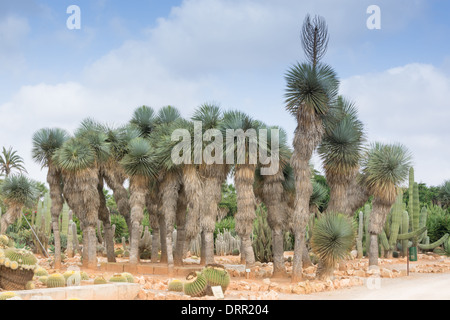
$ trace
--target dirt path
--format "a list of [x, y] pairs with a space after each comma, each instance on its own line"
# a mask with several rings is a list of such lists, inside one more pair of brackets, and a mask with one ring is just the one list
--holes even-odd
[[393, 279], [380, 279], [381, 281], [367, 284], [366, 281], [364, 286], [345, 289], [329, 292], [318, 293], [304, 296], [302, 295], [280, 295], [280, 300], [450, 300], [450, 274], [414, 274], [409, 277], [405, 277]]

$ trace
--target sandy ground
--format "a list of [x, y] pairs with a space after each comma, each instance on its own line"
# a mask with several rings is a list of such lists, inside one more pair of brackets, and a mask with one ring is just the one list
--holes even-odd
[[280, 300], [450, 300], [450, 274], [413, 274], [407, 277], [392, 279], [373, 279], [376, 281], [365, 282], [364, 286], [348, 288], [329, 292], [325, 292], [306, 295], [288, 295], [280, 294]]

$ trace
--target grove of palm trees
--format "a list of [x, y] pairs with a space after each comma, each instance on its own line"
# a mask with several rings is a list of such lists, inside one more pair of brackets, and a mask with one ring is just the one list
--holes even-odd
[[[46, 290], [70, 286], [68, 282], [77, 271], [81, 280], [77, 286], [92, 286], [122, 282], [139, 286], [133, 299], [146, 300], [206, 299], [212, 296], [211, 287], [220, 287], [226, 299], [301, 299], [302, 295], [366, 285], [369, 279], [398, 278], [421, 272], [450, 272], [450, 238], [450, 182], [435, 188], [415, 181], [414, 156], [407, 146], [395, 141], [374, 142], [359, 116], [358, 101], [341, 95], [339, 74], [327, 62], [327, 52], [333, 43], [324, 17], [307, 15], [301, 30], [302, 56], [281, 75], [285, 82], [284, 105], [273, 107], [292, 116], [296, 126], [295, 132], [287, 132], [281, 123], [265, 123], [243, 106], [235, 109], [207, 101], [187, 115], [180, 106], [153, 107], [145, 105], [129, 110], [129, 119], [116, 119], [119, 124], [113, 125], [102, 120], [86, 117], [73, 132], [63, 127], [42, 128], [29, 138], [32, 143], [31, 156], [48, 178], [43, 184], [29, 177], [23, 160], [13, 147], [5, 146], [0, 157], [0, 300], [21, 296], [23, 290]], [[314, 154], [320, 159], [321, 167], [312, 165]]]

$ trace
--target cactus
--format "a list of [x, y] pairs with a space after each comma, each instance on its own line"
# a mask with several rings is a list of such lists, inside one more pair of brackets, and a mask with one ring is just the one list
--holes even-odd
[[362, 259], [364, 255], [363, 248], [363, 243], [364, 223], [364, 213], [361, 211], [359, 214], [359, 219], [358, 232], [356, 242], [356, 244], [358, 255], [357, 254], [358, 259]]
[[[139, 242], [139, 248], [140, 252], [146, 251], [146, 250], [151, 252], [152, 244], [152, 237], [148, 226], [146, 226], [142, 237]], [[142, 230], [142, 225], [141, 228]]]
[[[22, 249], [16, 249], [10, 248], [5, 250], [4, 251], [5, 261], [3, 265], [6, 267], [12, 267], [14, 266], [13, 270], [17, 270], [19, 268], [22, 270], [30, 270], [34, 271], [36, 267], [37, 261], [36, 257], [29, 251]], [[7, 262], [9, 262], [9, 266], [6, 266]]]
[[201, 255], [201, 236], [199, 233], [196, 237], [191, 241], [190, 248], [191, 255], [196, 256], [198, 256], [197, 257]]
[[48, 274], [47, 270], [41, 267], [37, 267], [34, 272], [35, 276], [40, 277], [44, 276], [48, 276]]
[[114, 274], [112, 278], [109, 279], [109, 282], [120, 283], [126, 283], [128, 282], [126, 277], [121, 274]]
[[370, 245], [369, 223], [370, 221], [371, 208], [369, 204], [366, 204], [364, 207], [364, 220], [365, 238], [365, 243], [366, 255], [369, 253]]
[[61, 235], [68, 237], [69, 225], [69, 212], [70, 210], [67, 204], [65, 202], [61, 213], [61, 218], [60, 231]]
[[217, 286], [221, 286], [223, 291], [224, 292], [225, 292], [230, 283], [230, 276], [223, 265], [212, 264], [211, 265], [207, 265], [201, 272], [207, 281], [207, 282], [210, 287]]
[[42, 283], [43, 285], [47, 285], [48, 276], [42, 276], [40, 277], [39, 277], [38, 281]]
[[54, 288], [65, 287], [66, 281], [65, 277], [62, 274], [56, 273], [51, 275], [47, 278], [46, 284], [48, 288]]
[[129, 273], [128, 273], [124, 272], [126, 273], [122, 273], [122, 277], [123, 275], [126, 279], [128, 283], [133, 283], [135, 282], [134, 279], [133, 275]]
[[179, 280], [175, 280], [177, 279], [170, 281], [168, 285], [168, 290], [174, 292], [183, 292], [183, 283]]
[[449, 234], [445, 234], [442, 238], [434, 243], [426, 245], [424, 244], [419, 244], [418, 247], [423, 250], [432, 250], [442, 245], [448, 240], [449, 236]]
[[5, 235], [0, 235], [0, 249], [6, 249], [10, 247], [11, 241], [9, 237]]
[[99, 276], [95, 278], [94, 281], [94, 285], [101, 285], [106, 284], [108, 283], [106, 279], [102, 276]]
[[267, 210], [264, 210], [260, 205], [256, 211], [256, 219], [254, 223], [253, 230], [253, 234], [255, 237], [252, 244], [255, 256], [256, 261], [267, 263], [268, 262], [273, 261], [272, 242], [272, 231], [268, 224], [267, 219]]
[[14, 298], [15, 297], [17, 297], [17, 294], [14, 292], [3, 292], [1, 293], [0, 294], [0, 301], [3, 301]]
[[25, 290], [34, 290], [36, 287], [34, 282], [33, 281], [29, 281], [25, 286]]
[[191, 272], [186, 278], [186, 282], [184, 285], [184, 290], [185, 294], [190, 296], [193, 297], [202, 297], [206, 295], [208, 285], [207, 282], [206, 278], [199, 272]]

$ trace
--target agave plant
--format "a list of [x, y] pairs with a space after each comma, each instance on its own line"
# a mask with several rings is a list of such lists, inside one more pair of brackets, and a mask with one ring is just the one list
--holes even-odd
[[373, 210], [370, 216], [369, 226], [370, 240], [369, 266], [374, 266], [378, 265], [378, 236], [382, 231], [391, 208], [396, 199], [398, 192], [397, 188], [408, 176], [411, 163], [411, 155], [407, 148], [400, 144], [388, 144], [375, 143], [371, 147], [363, 161], [362, 171], [364, 176], [364, 181], [370, 194], [374, 196], [373, 203]]
[[348, 257], [355, 240], [355, 232], [352, 220], [348, 217], [342, 214], [331, 213], [327, 213], [319, 217], [314, 226], [311, 242], [312, 249], [318, 258], [319, 262], [317, 273], [317, 277], [322, 280], [332, 276], [336, 263]]
[[299, 63], [291, 67], [286, 76], [287, 87], [286, 92], [286, 109], [297, 119], [297, 126], [294, 139], [294, 151], [291, 160], [291, 164], [294, 171], [296, 191], [294, 215], [293, 219], [295, 242], [292, 281], [297, 283], [302, 277], [302, 257], [305, 244], [305, 229], [310, 217], [309, 202], [312, 191], [312, 185], [310, 179], [311, 174], [309, 163], [313, 152], [321, 141], [324, 134], [323, 120], [329, 111], [329, 107], [334, 101], [337, 95], [339, 83], [335, 71], [329, 66], [319, 62], [326, 51], [328, 40], [327, 27], [325, 22], [322, 18], [318, 17], [311, 21], [308, 16], [304, 23], [302, 40], [306, 56], [310, 63]]
[[32, 154], [33, 160], [42, 166], [48, 168], [47, 177], [47, 182], [50, 188], [51, 207], [52, 225], [54, 233], [55, 256], [54, 267], [58, 269], [61, 264], [61, 244], [59, 228], [59, 218], [64, 204], [61, 169], [57, 166], [53, 160], [54, 153], [69, 139], [69, 134], [64, 130], [56, 128], [52, 129], [44, 128], [36, 132], [33, 136], [33, 145]]
[[1, 215], [1, 223], [0, 234], [4, 235], [6, 233], [8, 226], [12, 224], [18, 218], [19, 218], [24, 207], [33, 207], [35, 202], [38, 198], [39, 192], [36, 186], [36, 182], [21, 174], [19, 175], [8, 175], [1, 185], [1, 194], [3, 195], [3, 199], [8, 208], [5, 214]]

